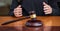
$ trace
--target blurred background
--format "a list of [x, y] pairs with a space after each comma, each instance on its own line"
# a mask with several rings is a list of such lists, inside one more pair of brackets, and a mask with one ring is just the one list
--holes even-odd
[[8, 15], [8, 13], [10, 9], [9, 10], [12, 0], [0, 0], [0, 16], [5, 15], [3, 16]]
[[[12, 0], [0, 0], [0, 16], [5, 15], [3, 16], [8, 16], [8, 15], [10, 8], [9, 10]], [[60, 0], [56, 0], [58, 1], [56, 2], [59, 8], [60, 8]]]

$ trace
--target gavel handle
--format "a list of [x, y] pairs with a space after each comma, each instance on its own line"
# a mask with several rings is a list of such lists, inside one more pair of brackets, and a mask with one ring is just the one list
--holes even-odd
[[27, 17], [16, 19], [18, 20], [10, 20], [7, 22], [2, 23], [2, 25], [6, 25], [14, 22], [21, 21], [25, 19], [31, 18], [29, 16], [25, 16]]

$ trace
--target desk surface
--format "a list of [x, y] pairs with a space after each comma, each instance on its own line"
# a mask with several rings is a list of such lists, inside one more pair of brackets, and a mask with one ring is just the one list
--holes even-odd
[[[15, 20], [19, 18], [15, 18], [10, 16], [0, 16], [0, 27], [0, 31], [18, 31], [16, 30], [22, 31], [22, 25], [23, 27], [25, 23], [29, 20], [31, 19], [25, 19], [21, 21], [16, 22], [6, 25], [2, 26], [4, 25], [1, 25], [3, 23], [10, 20]], [[37, 16], [37, 19], [42, 21], [45, 27], [44, 26], [44, 31], [52, 31], [50, 30], [55, 31], [60, 31], [60, 16]], [[21, 18], [22, 18], [22, 17], [21, 16]]]
[[[60, 26], [60, 16], [37, 16], [37, 19], [42, 21], [45, 26]], [[0, 16], [0, 25], [4, 22], [11, 20], [14, 20], [19, 18], [15, 18], [10, 16]], [[31, 20], [29, 19], [24, 19], [24, 20], [16, 22], [9, 24], [7, 25], [12, 26], [13, 26], [16, 25], [14, 26], [19, 25], [24, 25], [25, 24], [27, 20]], [[22, 18], [22, 17], [21, 16], [21, 18]]]

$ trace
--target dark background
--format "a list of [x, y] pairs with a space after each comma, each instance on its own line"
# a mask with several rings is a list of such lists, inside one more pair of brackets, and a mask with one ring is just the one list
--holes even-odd
[[[4, 15], [2, 16], [8, 16], [8, 15], [10, 8], [10, 7], [12, 0], [0, 0], [0, 16]], [[56, 0], [56, 2], [59, 8], [60, 8], [60, 0]]]

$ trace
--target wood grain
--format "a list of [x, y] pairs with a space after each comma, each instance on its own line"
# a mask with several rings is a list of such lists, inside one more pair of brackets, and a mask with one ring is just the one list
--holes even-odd
[[[7, 30], [10, 30], [10, 31], [22, 31], [24, 29], [22, 28], [28, 20], [30, 20], [30, 18], [29, 19], [25, 19], [21, 21], [18, 21], [7, 25], [1, 25], [3, 23], [10, 20], [15, 20], [19, 18], [11, 17], [11, 16], [0, 16], [0, 29], [1, 31], [5, 31], [6, 30], [7, 31]], [[37, 19], [42, 21], [44, 25], [44, 31], [54, 31], [54, 30], [57, 30], [60, 31], [59, 29], [60, 29], [60, 16], [37, 16]], [[23, 18], [23, 17], [20, 17]], [[57, 28], [57, 29], [56, 29]], [[6, 30], [7, 29], [7, 30]]]

